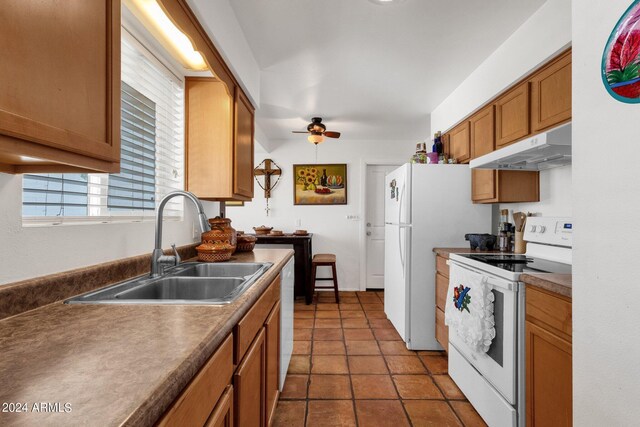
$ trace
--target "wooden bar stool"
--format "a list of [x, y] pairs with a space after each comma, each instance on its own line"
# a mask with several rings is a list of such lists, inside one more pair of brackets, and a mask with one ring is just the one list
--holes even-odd
[[[337, 275], [336, 268], [336, 256], [333, 254], [317, 254], [312, 257], [311, 290], [311, 294], [313, 295], [316, 289], [334, 289], [336, 303], [339, 303], [339, 296]], [[317, 266], [330, 266], [332, 269], [332, 278], [316, 278]], [[333, 280], [333, 286], [316, 287], [316, 281], [321, 281], [324, 280]]]

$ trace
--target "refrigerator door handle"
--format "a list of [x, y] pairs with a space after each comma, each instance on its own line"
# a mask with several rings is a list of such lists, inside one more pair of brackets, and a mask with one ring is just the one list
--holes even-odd
[[405, 186], [403, 183], [402, 187], [402, 191], [401, 189], [399, 200], [398, 219], [397, 223], [400, 224], [402, 224], [402, 215], [403, 199], [405, 190]]
[[401, 263], [403, 271], [404, 272], [405, 263], [403, 251], [402, 235], [403, 227], [398, 227], [398, 232], [399, 236], [398, 237], [399, 251]]

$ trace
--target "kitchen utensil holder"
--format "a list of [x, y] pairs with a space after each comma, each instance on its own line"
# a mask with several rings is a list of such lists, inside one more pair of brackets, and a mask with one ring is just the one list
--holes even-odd
[[524, 232], [522, 231], [516, 231], [515, 234], [515, 242], [514, 253], [517, 254], [522, 254], [526, 253], [526, 242], [523, 237], [524, 237]]

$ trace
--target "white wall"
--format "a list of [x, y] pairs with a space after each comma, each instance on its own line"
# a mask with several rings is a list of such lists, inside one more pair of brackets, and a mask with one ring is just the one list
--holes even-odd
[[[547, 61], [571, 44], [571, 0], [548, 0], [490, 56], [475, 70], [431, 113], [431, 129], [444, 131], [476, 110], [491, 99]], [[549, 216], [570, 216], [572, 212], [571, 205], [571, 166], [540, 172], [540, 191], [541, 199], [539, 203], [517, 204], [501, 204], [499, 208], [508, 209], [512, 212], [521, 210], [533, 212]]]
[[[363, 183], [361, 177], [363, 160], [378, 160], [385, 163], [395, 159], [399, 163], [406, 162], [415, 151], [415, 141], [379, 141], [329, 140], [318, 146], [318, 163], [347, 163], [348, 204], [331, 206], [294, 206], [293, 201], [293, 187], [292, 164], [315, 163], [315, 148], [302, 137], [299, 141], [278, 141], [277, 147], [270, 153], [256, 152], [256, 165], [266, 158], [274, 160], [283, 170], [283, 176], [277, 187], [272, 192], [269, 217], [265, 216], [265, 201], [263, 191], [255, 184], [255, 199], [241, 207], [228, 207], [226, 212], [234, 228], [253, 233], [252, 226], [267, 225], [289, 232], [299, 229], [306, 229], [313, 234], [313, 253], [335, 253], [337, 257], [337, 265], [340, 288], [344, 290], [357, 290], [360, 285], [360, 243], [363, 213], [361, 209], [361, 199], [363, 192]], [[360, 221], [348, 220], [347, 215], [360, 215]], [[301, 225], [295, 225], [299, 218]]]
[[638, 165], [640, 146], [638, 135], [640, 119], [640, 105], [619, 103], [607, 93], [600, 79], [600, 66], [604, 47], [615, 24], [632, 1], [628, 0], [610, 0], [605, 2], [573, 1], [573, 209], [575, 224], [573, 267], [573, 332], [574, 426], [637, 426], [640, 414], [637, 398], [640, 387], [640, 327], [640, 287], [637, 279], [640, 233], [640, 176]]
[[229, 67], [255, 106], [260, 106], [260, 70], [229, 1], [230, 0], [188, 0], [189, 5], [202, 25]]
[[[69, 225], [45, 227], [22, 227], [21, 209], [22, 193], [22, 176], [0, 173], [0, 261], [0, 284], [12, 283], [19, 280], [31, 278], [151, 252], [154, 245], [154, 223], [145, 223], [78, 225]], [[168, 248], [173, 241], [179, 246], [200, 240], [192, 238], [192, 227], [196, 218], [190, 202], [186, 207], [183, 221], [168, 221], [164, 223], [163, 234], [163, 247]], [[217, 215], [218, 203], [205, 202], [205, 209], [210, 217]]]
[[466, 116], [479, 109], [482, 105], [571, 44], [571, 0], [548, 0], [492, 54], [457, 87], [431, 114], [431, 128], [434, 132], [439, 130], [444, 131]]

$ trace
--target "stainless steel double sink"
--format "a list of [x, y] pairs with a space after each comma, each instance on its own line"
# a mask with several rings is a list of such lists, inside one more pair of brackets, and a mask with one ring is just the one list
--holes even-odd
[[165, 270], [165, 274], [159, 277], [143, 276], [69, 299], [64, 303], [73, 304], [187, 304], [210, 305], [228, 304], [232, 302], [245, 292], [263, 273], [271, 267], [273, 263], [237, 263], [219, 264], [188, 262]]

